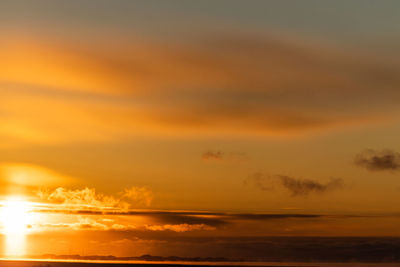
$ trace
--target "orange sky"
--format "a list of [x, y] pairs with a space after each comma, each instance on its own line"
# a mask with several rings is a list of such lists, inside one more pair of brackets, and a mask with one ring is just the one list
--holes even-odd
[[[351, 23], [354, 18], [341, 9], [329, 9], [309, 1], [297, 11], [277, 2], [245, 4], [236, 1], [229, 14], [218, 4], [206, 8], [201, 3], [179, 5], [174, 0], [165, 8], [119, 1], [114, 5], [102, 1], [96, 9], [92, 9], [93, 2], [88, 1], [80, 7], [59, 1], [17, 5], [5, 0], [0, 6], [7, 14], [0, 16], [0, 200], [2, 212], [1, 231], [3, 255], [71, 254], [138, 255], [142, 253], [165, 255], [189, 255], [183, 244], [185, 240], [193, 246], [203, 238], [217, 237], [226, 238], [278, 236], [398, 236], [400, 180], [399, 113], [400, 59], [396, 49], [398, 28], [380, 21], [382, 11], [392, 20], [389, 1], [378, 9], [360, 8], [359, 27]], [[281, 16], [258, 14], [258, 8], [275, 9], [281, 14], [289, 11], [293, 22], [284, 21]], [[310, 8], [330, 16], [295, 22], [306, 18]], [[25, 218], [21, 227], [10, 228], [18, 218]], [[146, 21], [147, 15], [154, 16], [152, 21]], [[81, 245], [70, 247], [78, 239]], [[170, 250], [161, 247], [171, 243]]]

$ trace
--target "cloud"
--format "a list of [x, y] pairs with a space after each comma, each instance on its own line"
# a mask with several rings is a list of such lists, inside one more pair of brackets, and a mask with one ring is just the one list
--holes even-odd
[[176, 225], [177, 224], [202, 225], [206, 225], [216, 227], [222, 226], [228, 223], [226, 214], [222, 213], [215, 214], [211, 213], [198, 214], [189, 212], [177, 212], [159, 213], [156, 212], [152, 213], [148, 213], [147, 216], [152, 220], [158, 224]]
[[283, 186], [291, 192], [292, 196], [305, 196], [311, 193], [322, 193], [335, 190], [343, 187], [344, 184], [342, 178], [332, 178], [325, 184], [320, 182], [308, 179], [297, 179], [292, 177], [286, 176], [279, 176]]
[[[59, 229], [66, 228], [81, 229], [85, 228], [98, 229], [103, 228], [108, 230], [121, 231], [167, 231], [182, 232], [198, 230], [213, 230], [224, 229], [227, 227], [247, 221], [261, 222], [273, 220], [300, 219], [305, 220], [326, 217], [326, 215], [318, 214], [284, 213], [233, 213], [200, 211], [180, 211], [176, 210], [170, 211], [144, 210], [98, 210], [92, 210], [84, 209], [80, 210], [74, 209], [55, 209], [53, 206], [48, 209], [44, 209], [42, 204], [32, 210], [38, 213], [44, 212], [50, 215], [54, 214], [63, 213], [68, 214], [71, 218], [78, 217], [78, 222], [72, 223], [60, 222], [50, 227]], [[96, 226], [84, 225], [88, 222], [96, 222]], [[89, 220], [84, 220], [81, 218], [93, 218]], [[65, 218], [61, 216], [57, 218]], [[76, 224], [79, 222], [81, 225]]]
[[63, 230], [67, 229], [74, 230], [87, 230], [104, 231], [108, 231], [112, 230], [117, 231], [124, 231], [136, 229], [136, 227], [132, 225], [115, 224], [111, 224], [101, 223], [94, 219], [87, 217], [78, 216], [78, 222], [66, 223], [61, 222], [59, 223], [37, 223], [29, 226], [34, 230]]
[[96, 193], [96, 190], [87, 188], [82, 189], [70, 190], [62, 187], [58, 187], [53, 191], [49, 191], [39, 190], [37, 194], [40, 198], [48, 201], [54, 203], [62, 204], [72, 206], [70, 205], [75, 205], [91, 207], [115, 207], [119, 205], [119, 200], [118, 200], [112, 196], [108, 196], [101, 194]]
[[211, 230], [215, 230], [217, 228], [203, 224], [176, 224], [174, 225], [168, 224], [164, 225], [146, 225], [145, 228], [152, 231], [166, 231], [181, 232], [185, 232], [199, 230], [207, 230], [207, 231]]
[[328, 182], [324, 183], [317, 181], [309, 179], [304, 179], [296, 178], [284, 175], [267, 175], [263, 173], [259, 172], [247, 177], [244, 181], [244, 185], [251, 184], [264, 191], [272, 190], [276, 187], [283, 187], [291, 193], [291, 196], [307, 196], [313, 193], [323, 193], [333, 191], [342, 188], [344, 185], [343, 179], [337, 178], [331, 178]]
[[81, 210], [99, 210], [102, 212], [106, 210], [110, 210], [116, 212], [120, 210], [125, 210], [133, 206], [143, 205], [150, 206], [153, 199], [153, 193], [148, 188], [142, 187], [132, 187], [125, 190], [115, 196], [98, 193], [94, 188], [88, 188], [72, 190], [61, 187], [52, 190], [45, 190], [41, 189], [37, 191], [37, 196], [42, 200], [52, 203], [58, 204], [60, 206], [55, 206], [55, 209], [67, 207], [70, 209]]
[[357, 166], [364, 168], [370, 171], [385, 171], [387, 170], [392, 171], [396, 171], [400, 169], [400, 153], [390, 150], [384, 150], [380, 151], [369, 149], [357, 154], [354, 161]]
[[70, 224], [70, 227], [74, 229], [81, 230], [107, 230], [108, 228], [105, 224], [99, 223], [96, 221], [92, 219], [88, 218], [79, 218], [79, 222]]
[[108, 229], [107, 225], [98, 222], [92, 219], [79, 217], [78, 222], [70, 223], [37, 223], [29, 226], [33, 229], [36, 230], [41, 230], [45, 229], [58, 230], [68, 229], [75, 230], [108, 230]]
[[219, 150], [206, 150], [202, 155], [202, 159], [205, 160], [222, 160], [224, 156], [225, 153]]
[[57, 230], [64, 230], [68, 229], [73, 230], [83, 230], [106, 231], [154, 231], [159, 232], [163, 231], [182, 232], [198, 231], [203, 230], [207, 231], [216, 230], [216, 227], [203, 224], [189, 224], [185, 223], [177, 224], [153, 224], [136, 225], [120, 223], [101, 223], [94, 219], [87, 217], [83, 217], [79, 216], [77, 222], [67, 223], [62, 222], [56, 223], [37, 223], [29, 226], [30, 229], [36, 230], [44, 230], [48, 229]]
[[153, 192], [147, 188], [145, 187], [130, 187], [132, 188], [125, 189], [123, 193], [122, 192], [122, 197], [128, 199], [132, 200], [136, 203], [140, 203], [146, 206], [150, 206], [153, 200], [154, 196]]
[[234, 219], [247, 220], [252, 220], [259, 221], [277, 219], [303, 218], [305, 219], [310, 218], [319, 218], [324, 217], [324, 215], [316, 214], [253, 214], [250, 213], [246, 214], [233, 214], [229, 217], [231, 217]]
[[85, 141], [112, 141], [143, 134], [160, 135], [197, 135], [201, 134], [224, 135], [293, 135], [338, 127], [368, 123], [394, 118], [399, 111], [398, 104], [400, 79], [398, 74], [400, 67], [392, 62], [376, 60], [374, 56], [360, 54], [356, 57], [348, 48], [335, 50], [316, 44], [306, 45], [295, 39], [282, 40], [265, 36], [234, 34], [217, 37], [210, 35], [186, 42], [162, 43], [149, 40], [128, 40], [122, 43], [112, 44], [104, 40], [94, 44], [87, 40], [79, 43], [51, 41], [44, 35], [31, 40], [2, 40], [0, 47], [0, 126], [0, 137], [13, 143], [55, 143]]
[[246, 153], [238, 151], [226, 152], [226, 151], [210, 149], [202, 153], [201, 158], [206, 161], [219, 161], [238, 162], [247, 160], [247, 157]]

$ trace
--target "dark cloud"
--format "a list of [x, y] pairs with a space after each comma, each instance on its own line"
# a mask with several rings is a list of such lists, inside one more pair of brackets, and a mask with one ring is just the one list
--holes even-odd
[[245, 185], [251, 184], [262, 190], [267, 191], [274, 189], [276, 187], [282, 187], [289, 191], [292, 196], [306, 196], [313, 193], [323, 193], [335, 190], [340, 188], [344, 186], [343, 179], [339, 178], [331, 178], [328, 182], [324, 183], [314, 180], [308, 179], [304, 179], [296, 178], [284, 175], [267, 175], [261, 172], [248, 176], [244, 181]]
[[324, 184], [317, 181], [312, 180], [308, 179], [297, 179], [292, 177], [286, 176], [278, 176], [280, 179], [282, 184], [285, 188], [291, 192], [292, 196], [305, 196], [311, 193], [322, 193], [340, 188], [344, 185], [343, 180], [339, 178], [331, 178], [328, 182]]
[[369, 149], [357, 154], [354, 161], [356, 165], [364, 168], [371, 171], [386, 171], [384, 170], [395, 171], [400, 170], [400, 153], [390, 150], [384, 150], [380, 151]]
[[36, 212], [51, 213], [63, 213], [81, 215], [87, 215], [92, 216], [96, 215], [109, 216], [132, 216], [145, 217], [150, 221], [159, 225], [203, 225], [211, 227], [218, 227], [233, 223], [240, 220], [260, 221], [296, 218], [301, 219], [308, 219], [326, 217], [326, 215], [320, 214], [302, 214], [298, 213], [294, 214], [280, 213], [274, 213], [270, 214], [266, 213], [230, 213], [218, 212], [196, 211], [156, 211], [146, 210], [140, 211], [136, 210], [132, 211], [111, 210], [107, 211], [103, 210], [79, 210], [57, 209], [52, 208], [46, 209], [41, 208], [33, 210]]

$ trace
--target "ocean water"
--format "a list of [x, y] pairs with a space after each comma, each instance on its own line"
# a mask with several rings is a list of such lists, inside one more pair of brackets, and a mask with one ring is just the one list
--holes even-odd
[[400, 267], [400, 262], [396, 263], [380, 263], [350, 262], [346, 263], [312, 262], [222, 262], [218, 263], [202, 262], [198, 262], [194, 263], [190, 262], [144, 262], [138, 261], [130, 262], [96, 261], [66, 261], [52, 260], [48, 261], [34, 260], [0, 260], [0, 267], [11, 267], [104, 267], [108, 266], [123, 267], [127, 266], [146, 267], [190, 267], [213, 266], [227, 266], [231, 267], [236, 266], [260, 266], [271, 267], [275, 266], [298, 267], [352, 267]]

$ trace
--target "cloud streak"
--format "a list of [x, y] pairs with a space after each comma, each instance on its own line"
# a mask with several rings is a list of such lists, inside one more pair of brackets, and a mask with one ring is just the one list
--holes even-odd
[[233, 151], [229, 152], [220, 150], [213, 149], [209, 149], [202, 153], [201, 158], [205, 161], [225, 161], [234, 162], [243, 161], [247, 160], [247, 156], [246, 153], [237, 151]]
[[200, 230], [205, 230], [207, 231], [214, 230], [217, 228], [203, 224], [177, 224], [175, 225], [167, 224], [165, 225], [147, 225], [144, 227], [148, 230], [155, 231], [167, 231], [180, 232], [184, 232]]
[[[382, 120], [396, 114], [400, 95], [397, 89], [400, 84], [399, 73], [400, 67], [394, 63], [379, 61], [365, 55], [354, 57], [351, 51], [335, 51], [319, 45], [305, 45], [296, 40], [281, 40], [264, 36], [249, 36], [234, 34], [220, 37], [209, 35], [189, 42], [159, 43], [150, 41], [128, 40], [122, 44], [111, 44], [94, 46], [85, 40], [78, 45], [51, 41], [45, 37], [29, 40], [10, 40], [1, 42], [0, 53], [2, 60], [0, 64], [1, 101], [0, 110], [0, 136], [7, 140], [34, 142], [108, 141], [140, 134], [170, 134], [174, 135], [189, 134], [290, 135], [317, 130]], [[31, 123], [39, 118], [41, 123]]]
[[301, 196], [307, 196], [311, 194], [320, 194], [329, 192], [334, 191], [343, 187], [344, 183], [343, 179], [339, 178], [331, 178], [328, 182], [324, 183], [315, 180], [307, 179], [295, 178], [290, 176], [282, 175], [267, 175], [263, 173], [259, 172], [247, 177], [244, 181], [245, 185], [251, 184], [263, 191], [268, 191], [273, 190], [278, 187], [281, 187], [285, 189], [290, 193], [292, 197]]

